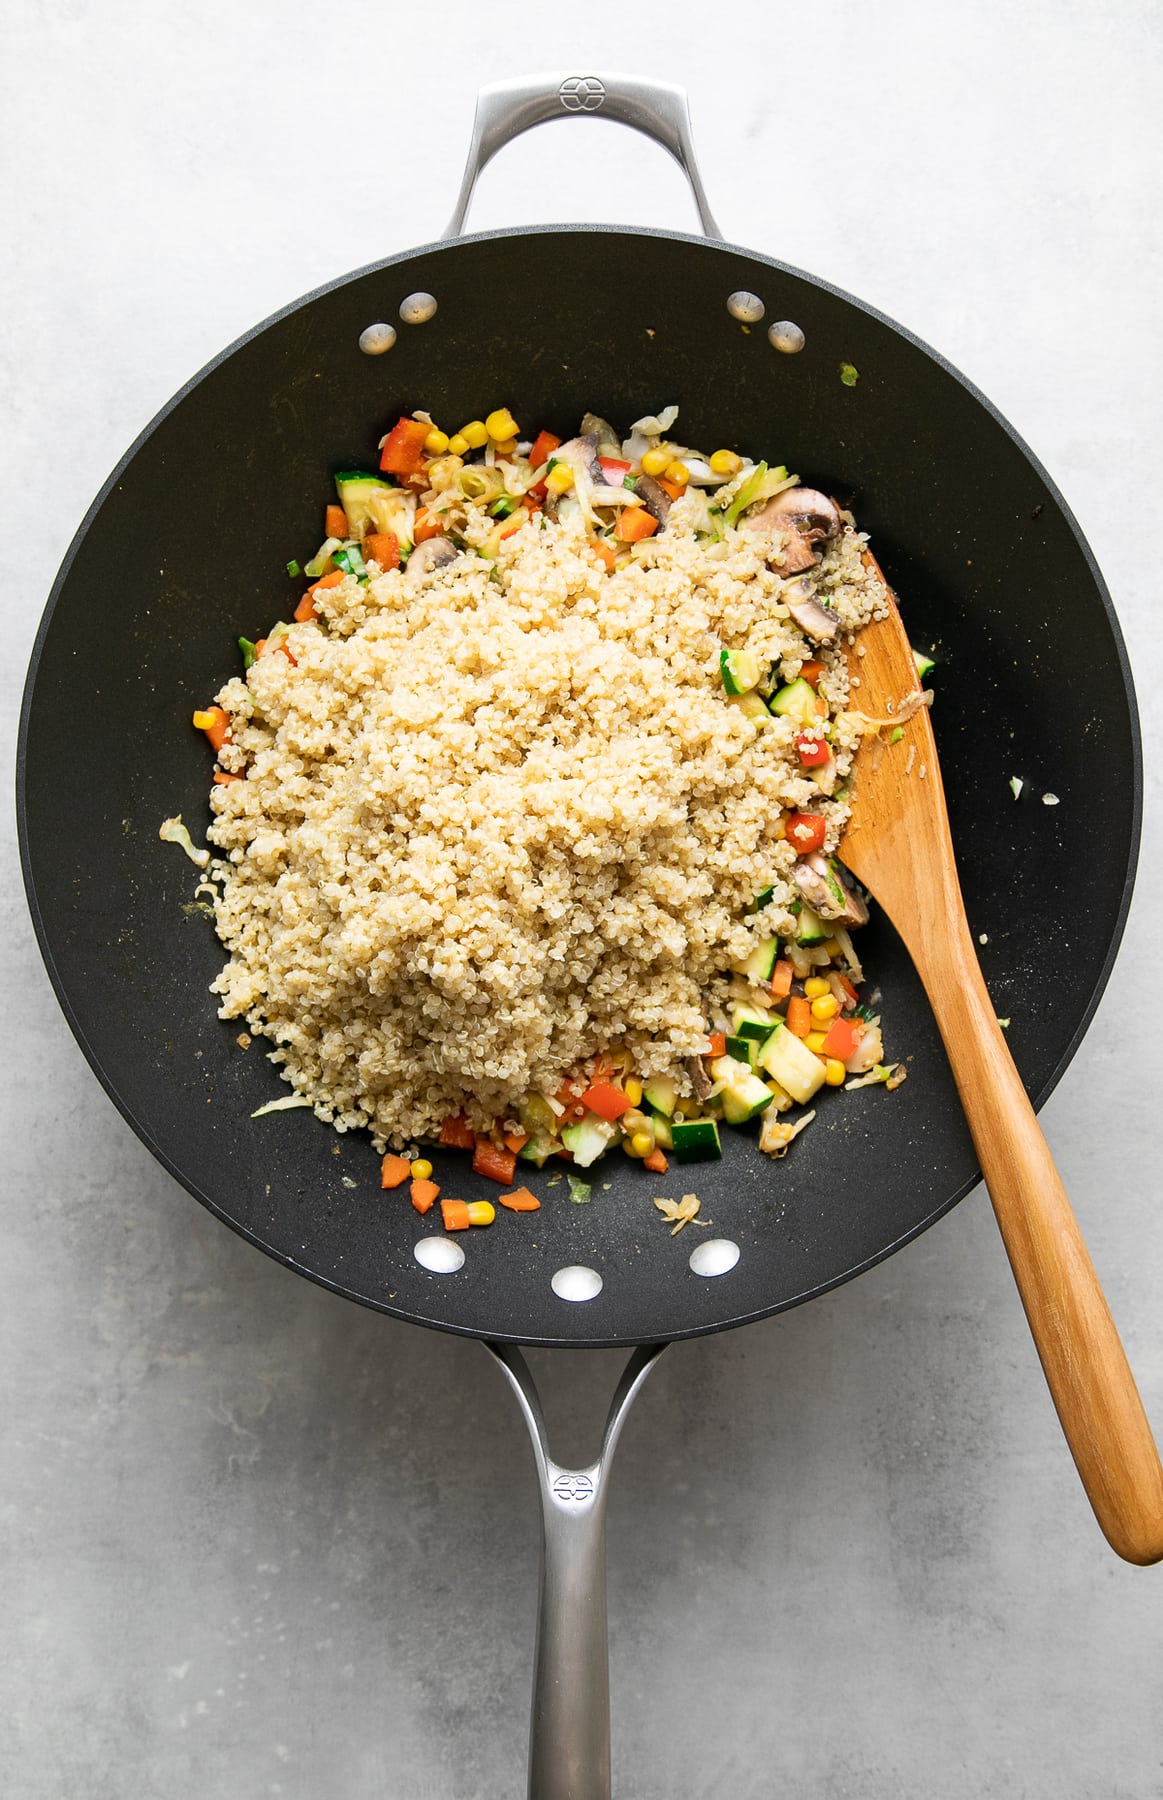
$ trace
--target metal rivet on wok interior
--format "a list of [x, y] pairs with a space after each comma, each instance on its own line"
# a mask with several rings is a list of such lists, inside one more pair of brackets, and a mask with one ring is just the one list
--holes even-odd
[[571, 1302], [583, 1302], [593, 1299], [601, 1292], [603, 1285], [602, 1278], [598, 1272], [584, 1265], [568, 1265], [557, 1270], [551, 1279], [552, 1290], [559, 1298]]
[[726, 302], [728, 312], [738, 321], [749, 324], [758, 322], [764, 316], [765, 308], [763, 300], [755, 294], [746, 290], [738, 290], [730, 294]]
[[805, 333], [795, 322], [785, 320], [775, 322], [769, 327], [768, 336], [773, 347], [785, 354], [796, 354], [803, 350], [806, 342]]
[[386, 322], [377, 322], [365, 328], [359, 338], [359, 348], [366, 354], [372, 356], [383, 354], [395, 344], [397, 336], [395, 328]]
[[444, 1236], [420, 1238], [414, 1246], [414, 1255], [417, 1262], [429, 1272], [441, 1274], [458, 1272], [465, 1263], [465, 1251], [461, 1245]]
[[398, 314], [404, 323], [412, 325], [426, 323], [437, 313], [438, 304], [434, 296], [425, 292], [416, 292], [407, 296], [401, 303]]
[[695, 1274], [709, 1278], [725, 1274], [735, 1267], [740, 1257], [740, 1248], [732, 1239], [714, 1238], [702, 1242], [695, 1246], [689, 1258], [689, 1266]]

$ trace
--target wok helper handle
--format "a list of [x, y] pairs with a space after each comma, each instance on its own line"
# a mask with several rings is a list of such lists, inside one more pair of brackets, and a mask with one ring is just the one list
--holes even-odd
[[529, 1758], [528, 1800], [611, 1800], [609, 1685], [605, 1549], [606, 1486], [609, 1468], [624, 1418], [665, 1345], [641, 1346], [629, 1359], [611, 1403], [599, 1459], [585, 1470], [565, 1469], [551, 1459], [540, 1398], [525, 1360], [516, 1347], [491, 1343], [486, 1346], [502, 1368], [516, 1396], [529, 1431], [539, 1478], [542, 1524], [542, 1547]]
[[1098, 1521], [1112, 1548], [1127, 1561], [1145, 1566], [1163, 1559], [1163, 1467], [1122, 1345], [1070, 1203], [999, 1026], [960, 906], [958, 923], [910, 945], [932, 1002], [1014, 1276], [1062, 1428]]

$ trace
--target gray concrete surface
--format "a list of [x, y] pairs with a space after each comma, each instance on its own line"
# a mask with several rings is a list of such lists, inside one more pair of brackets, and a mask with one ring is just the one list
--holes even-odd
[[[322, 279], [435, 234], [452, 205], [477, 81], [540, 66], [629, 67], [688, 84], [707, 188], [726, 231], [857, 291], [937, 345], [1000, 405], [1050, 468], [1089, 535], [1119, 606], [1143, 705], [1148, 775], [1143, 873], [1120, 962], [1090, 1036], [1043, 1116], [1157, 1426], [1163, 1427], [1163, 1229], [1159, 1214], [1160, 674], [1159, 581], [1148, 543], [1160, 511], [1160, 11], [1151, 4], [822, 4], [802, 19], [755, 4], [539, 15], [515, 4], [317, 8], [296, 0], [148, 9], [120, 0], [10, 0], [5, 16], [2, 478], [3, 724], [11, 741], [26, 657], [54, 567], [109, 466], [181, 380], [252, 322]], [[366, 1315], [274, 1266], [205, 1216], [152, 1162], [99, 1091], [50, 996], [10, 854], [3, 869], [4, 1137], [0, 1256], [0, 1788], [20, 1800], [190, 1800], [242, 1796], [505, 1800], [521, 1792], [537, 1556], [531, 1465], [514, 1408], [482, 1350]], [[623, 1439], [610, 1516], [615, 1789], [622, 1800], [1142, 1800], [1163, 1794], [1160, 1698], [1163, 1574], [1121, 1566], [1099, 1539], [1057, 1430], [981, 1191], [916, 1245], [850, 1287], [782, 1320], [668, 1353]], [[691, 207], [662, 156], [595, 122], [526, 143], [485, 178], [475, 223], [599, 216], [688, 227]], [[565, 1443], [592, 1430], [618, 1359], [538, 1358]], [[819, 205], [786, 204], [786, 178], [813, 170]]]

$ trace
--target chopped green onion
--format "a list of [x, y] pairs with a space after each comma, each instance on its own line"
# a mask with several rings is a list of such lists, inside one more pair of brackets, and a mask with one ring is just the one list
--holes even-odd
[[890, 745], [895, 744], [903, 738], [904, 734], [903, 727], [897, 726], [891, 733], [889, 741]]
[[254, 642], [244, 637], [240, 636], [237, 641], [243, 660], [245, 669], [249, 669], [256, 660], [256, 646]]
[[297, 560], [291, 559], [286, 564], [286, 571], [288, 575], [293, 578], [301, 576], [303, 572], [301, 567]]
[[1008, 1017], [1002, 1018], [998, 1016], [997, 1021], [1000, 1028], [1004, 1030], [1009, 1028], [1012, 1020]]
[[1019, 799], [1024, 786], [1025, 785], [1023, 779], [1015, 776], [1010, 778], [1009, 784], [1015, 800]]
[[859, 378], [859, 373], [855, 366], [847, 362], [842, 362], [840, 366], [840, 379], [843, 385], [854, 388]]
[[517, 505], [517, 501], [510, 494], [502, 494], [489, 509], [490, 516], [501, 518], [507, 518], [512, 514]]
[[571, 1175], [567, 1177], [569, 1186], [569, 1196], [571, 1203], [580, 1205], [591, 1202], [592, 1186], [582, 1181], [576, 1177]]

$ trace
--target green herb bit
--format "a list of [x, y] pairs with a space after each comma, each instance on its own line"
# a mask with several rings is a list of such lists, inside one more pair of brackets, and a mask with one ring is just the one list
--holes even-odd
[[247, 638], [240, 636], [237, 641], [242, 656], [245, 669], [249, 670], [256, 660], [257, 652], [255, 643]]
[[569, 1186], [569, 1198], [571, 1203], [577, 1205], [589, 1203], [592, 1195], [592, 1186], [571, 1175], [567, 1177]]
[[859, 379], [859, 372], [853, 364], [846, 362], [842, 362], [839, 370], [841, 383], [850, 388], [855, 386]]
[[892, 732], [889, 739], [890, 745], [894, 745], [902, 739], [904, 735], [903, 727], [897, 725]]
[[286, 571], [288, 575], [293, 578], [300, 577], [303, 572], [298, 560], [292, 559], [286, 563]]

